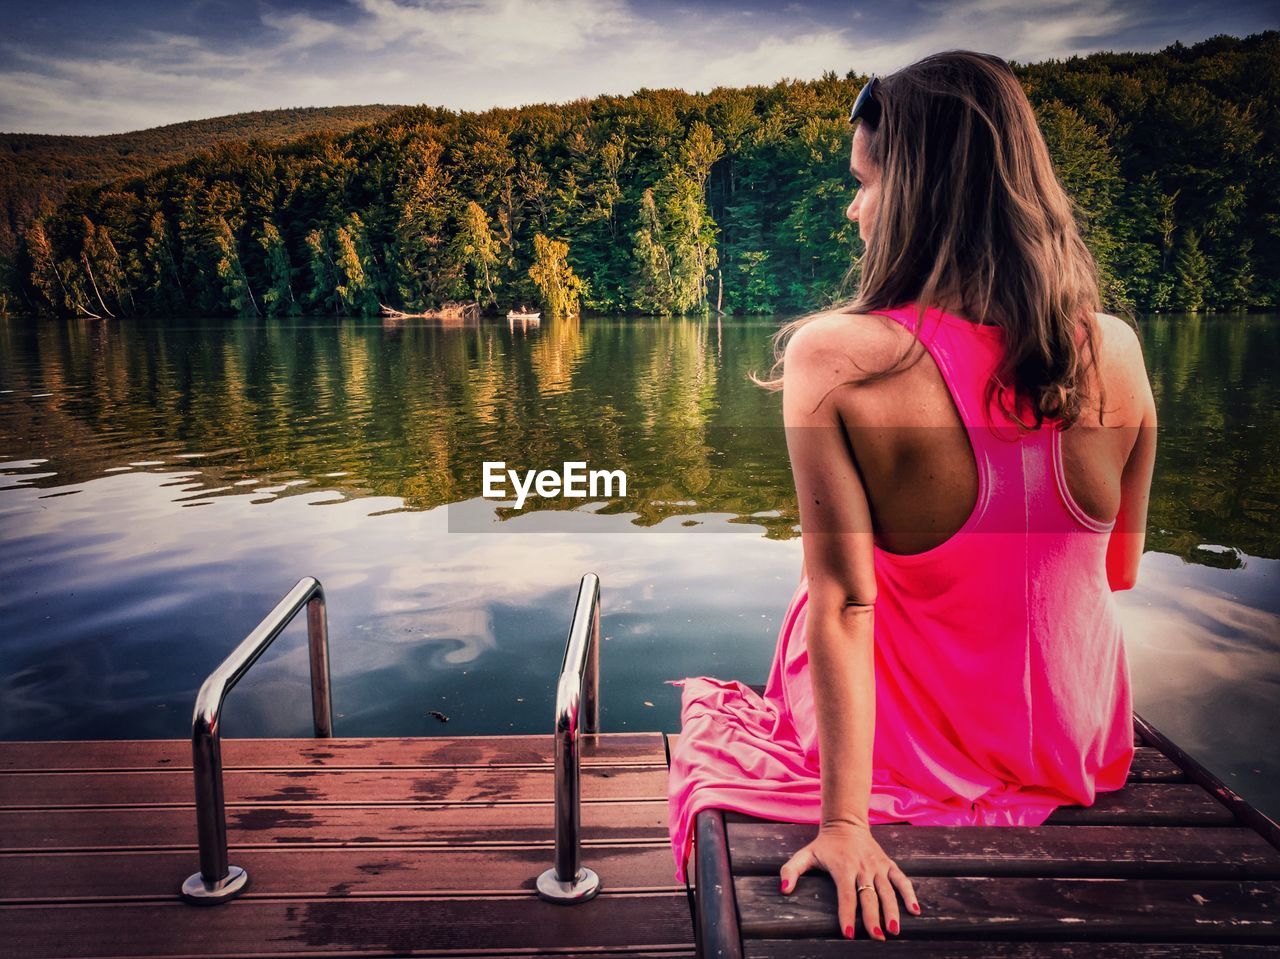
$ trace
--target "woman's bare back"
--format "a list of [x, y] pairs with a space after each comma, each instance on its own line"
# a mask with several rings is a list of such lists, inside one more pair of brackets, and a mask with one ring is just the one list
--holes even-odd
[[[941, 544], [962, 527], [974, 509], [978, 494], [977, 466], [969, 439], [937, 365], [927, 352], [907, 370], [869, 385], [834, 393], [865, 488], [878, 547], [897, 554], [921, 553]], [[1062, 434], [1063, 470], [1070, 495], [1087, 515], [1103, 523], [1116, 519], [1121, 508], [1126, 467], [1132, 460], [1150, 399], [1150, 388], [1136, 336], [1129, 326], [1115, 317], [1098, 314], [1100, 372], [1105, 391], [1105, 422], [1100, 427], [1096, 391], [1091, 391], [1078, 422]], [[827, 327], [833, 335], [848, 339], [842, 346], [868, 370], [881, 369], [908, 348], [920, 350], [909, 331], [894, 321], [872, 314]], [[1153, 404], [1149, 424], [1154, 427]]]

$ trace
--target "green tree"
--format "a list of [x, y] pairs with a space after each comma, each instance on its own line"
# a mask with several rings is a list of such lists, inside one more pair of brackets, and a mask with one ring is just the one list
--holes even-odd
[[1073, 202], [1081, 234], [1097, 265], [1104, 306], [1132, 308], [1135, 293], [1127, 282], [1132, 276], [1123, 277], [1116, 272], [1119, 253], [1116, 232], [1120, 227], [1115, 203], [1124, 188], [1118, 164], [1104, 135], [1075, 110], [1055, 99], [1042, 104], [1036, 109], [1037, 119], [1052, 157], [1056, 174]]
[[96, 239], [97, 229], [94, 223], [86, 216], [81, 216], [82, 232], [80, 247], [79, 265], [86, 280], [93, 297], [92, 310], [101, 310], [107, 317], [114, 317], [105, 299], [94, 268], [94, 263], [99, 257]]
[[737, 276], [738, 293], [735, 301], [742, 313], [769, 313], [773, 311], [779, 296], [779, 291], [767, 268], [768, 255], [767, 251], [742, 251], [735, 265]]
[[714, 227], [704, 201], [703, 192], [693, 177], [677, 174], [660, 185], [665, 189], [662, 206], [664, 233], [667, 238], [671, 280], [671, 308], [676, 312], [684, 313], [694, 309], [707, 309], [707, 276], [718, 264]]
[[1205, 308], [1209, 276], [1209, 263], [1201, 251], [1198, 238], [1194, 230], [1187, 230], [1176, 263], [1177, 286], [1175, 292], [1175, 307], [1187, 312], [1199, 312]]
[[337, 228], [334, 235], [332, 264], [334, 268], [336, 281], [335, 292], [344, 311], [367, 316], [378, 313], [379, 306], [371, 260], [367, 247], [364, 224], [358, 214], [352, 212], [343, 226]]
[[241, 262], [237, 242], [226, 219], [219, 218], [211, 240], [215, 256], [214, 270], [222, 285], [225, 301], [239, 316], [261, 316], [250, 282]]
[[695, 120], [681, 148], [679, 168], [669, 175], [664, 207], [667, 233], [671, 243], [671, 252], [674, 305], [681, 313], [696, 308], [703, 311], [707, 310], [707, 284], [710, 274], [718, 265], [716, 242], [716, 226], [706, 204], [706, 185], [714, 164], [723, 156], [723, 145], [705, 122]]
[[130, 314], [136, 313], [136, 307], [129, 281], [125, 259], [120, 254], [112, 238], [109, 230], [104, 224], [96, 228], [94, 239], [95, 258], [98, 264], [98, 271], [102, 282], [118, 311]]
[[1220, 288], [1220, 303], [1242, 310], [1249, 304], [1256, 301], [1254, 286], [1256, 276], [1252, 257], [1253, 241], [1246, 237], [1239, 241], [1236, 247], [1227, 255]]
[[72, 308], [72, 304], [68, 302], [67, 290], [56, 263], [53, 248], [45, 231], [43, 220], [37, 219], [28, 227], [25, 237], [26, 248], [32, 263], [31, 282], [41, 301], [52, 313], [59, 313]]
[[451, 256], [447, 230], [450, 207], [455, 203], [449, 175], [442, 163], [443, 146], [434, 139], [414, 139], [407, 150], [404, 175], [396, 188], [394, 205], [398, 212], [394, 233], [397, 287], [402, 303], [411, 309], [422, 309], [465, 296], [466, 285], [461, 264]]
[[308, 299], [313, 307], [338, 314], [341, 308], [341, 299], [337, 292], [338, 280], [338, 271], [323, 232], [318, 229], [312, 229], [306, 236], [305, 241], [309, 256], [309, 264], [312, 281]]
[[171, 235], [163, 212], [156, 210], [148, 222], [148, 230], [138, 257], [138, 274], [141, 288], [154, 310], [166, 314], [180, 312], [184, 305], [184, 292], [181, 274], [174, 251]]
[[667, 314], [674, 310], [674, 285], [670, 257], [667, 251], [653, 191], [647, 188], [642, 196], [639, 228], [632, 234], [634, 267], [631, 298], [636, 308], [643, 312]]
[[265, 253], [268, 276], [268, 285], [262, 297], [268, 315], [274, 317], [294, 315], [300, 312], [300, 308], [294, 296], [292, 285], [293, 273], [286, 244], [278, 229], [268, 220], [264, 220], [258, 241]]
[[488, 306], [497, 304], [493, 288], [494, 270], [499, 262], [498, 245], [490, 227], [487, 215], [476, 201], [468, 201], [459, 217], [458, 232], [455, 239], [455, 259], [469, 269], [474, 301]]

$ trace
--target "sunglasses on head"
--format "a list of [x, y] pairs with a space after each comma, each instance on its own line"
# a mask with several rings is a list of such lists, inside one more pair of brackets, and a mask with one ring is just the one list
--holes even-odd
[[861, 118], [873, 129], [877, 129], [881, 116], [881, 105], [874, 95], [879, 82], [877, 77], [873, 75], [864, 86], [855, 100], [849, 118], [850, 125]]

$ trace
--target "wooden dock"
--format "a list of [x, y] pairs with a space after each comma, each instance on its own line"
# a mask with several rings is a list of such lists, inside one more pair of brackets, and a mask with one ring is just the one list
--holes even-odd
[[[1280, 853], [1265, 836], [1266, 822], [1169, 743], [1155, 743], [1139, 721], [1130, 783], [1087, 808], [1065, 807], [1038, 828], [876, 826], [877, 835], [915, 883], [925, 913], [904, 916], [902, 934], [885, 942], [840, 939], [830, 877], [811, 871], [786, 898], [776, 888], [781, 863], [812, 836], [812, 828], [708, 811], [698, 816], [693, 916], [686, 888], [676, 883], [667, 834], [667, 756], [678, 737], [652, 733], [582, 736], [582, 863], [600, 874], [603, 889], [594, 900], [571, 907], [544, 902], [535, 893], [535, 878], [553, 862], [553, 736], [227, 740], [222, 743], [230, 861], [249, 870], [250, 888], [237, 899], [207, 909], [182, 902], [178, 888], [198, 864], [190, 743], [178, 741], [0, 742], [0, 955], [6, 957], [261, 956], [411, 956], [693, 957], [699, 944], [721, 957], [830, 957], [890, 949], [911, 957], [1260, 956], [1280, 954]], [[726, 881], [697, 881], [719, 869]]]
[[1275, 825], [1136, 715], [1135, 756], [1125, 788], [1099, 795], [1092, 807], [1061, 807], [1040, 827], [921, 827], [887, 824], [872, 827], [879, 841], [912, 880], [923, 909], [919, 917], [902, 910], [901, 935], [874, 942], [859, 921], [854, 941], [843, 939], [837, 924], [835, 884], [824, 872], [806, 873], [789, 896], [780, 893], [778, 877], [783, 863], [814, 836], [814, 827], [772, 822], [717, 809], [699, 812], [696, 825], [696, 914], [700, 949], [721, 959], [815, 959], [876, 953], [943, 959], [1058, 957], [1117, 959], [1132, 957], [1260, 957], [1280, 955], [1280, 836]]
[[427, 956], [692, 957], [695, 943], [686, 888], [676, 882], [667, 833], [667, 760], [662, 733], [582, 736], [582, 863], [600, 874], [602, 889], [590, 902], [569, 906], [544, 902], [534, 892], [535, 879], [554, 862], [553, 736], [224, 740], [222, 746], [230, 862], [249, 870], [250, 888], [237, 899], [208, 908], [186, 904], [178, 894], [183, 880], [198, 868], [191, 743], [182, 741], [0, 742], [0, 954], [5, 957], [254, 956]]

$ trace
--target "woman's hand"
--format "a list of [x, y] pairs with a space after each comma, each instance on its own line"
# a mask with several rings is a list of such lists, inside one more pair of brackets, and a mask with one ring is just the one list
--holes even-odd
[[[880, 928], [882, 911], [888, 932], [896, 935], [900, 932], [899, 911], [895, 887], [912, 913], [918, 915], [920, 908], [911, 882], [873, 837], [869, 826], [843, 822], [823, 823], [816, 838], [796, 853], [783, 865], [780, 875], [782, 893], [794, 892], [798, 877], [815, 866], [829, 872], [837, 887], [839, 923], [845, 937], [853, 938], [857, 915], [860, 909], [865, 927], [873, 938], [883, 940], [887, 937]], [[857, 892], [857, 886], [873, 886]]]

